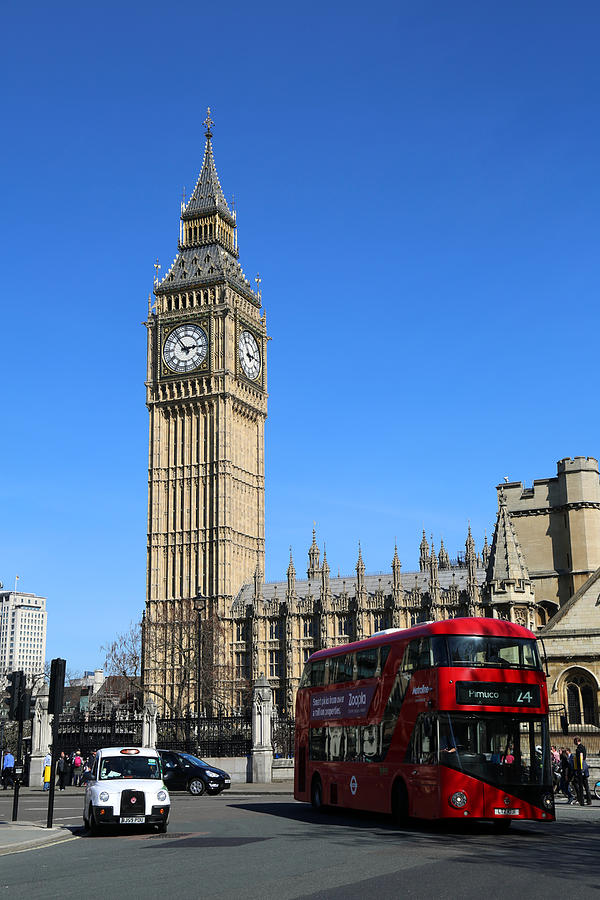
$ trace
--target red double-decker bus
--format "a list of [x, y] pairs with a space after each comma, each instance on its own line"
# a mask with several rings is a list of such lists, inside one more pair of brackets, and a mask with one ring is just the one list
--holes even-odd
[[514, 819], [554, 820], [546, 676], [533, 632], [506, 621], [488, 618], [461, 618], [422, 624], [409, 629], [380, 632], [369, 639], [315, 652], [306, 663], [296, 702], [295, 765], [294, 795], [297, 800], [310, 801], [314, 807], [331, 806], [392, 813], [400, 823], [410, 816], [426, 819], [465, 818], [493, 821], [498, 829], [508, 828]]

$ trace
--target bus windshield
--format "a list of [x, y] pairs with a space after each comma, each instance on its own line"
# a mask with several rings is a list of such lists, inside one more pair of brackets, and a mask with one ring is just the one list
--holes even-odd
[[482, 635], [447, 635], [446, 639], [449, 659], [447, 665], [453, 666], [511, 668], [526, 668], [540, 670], [542, 667], [535, 640], [529, 639]]
[[469, 715], [452, 713], [440, 713], [438, 722], [439, 728], [439, 762], [491, 783], [501, 785], [540, 785], [552, 783], [547, 722], [543, 717], [529, 716], [529, 717], [492, 714]]

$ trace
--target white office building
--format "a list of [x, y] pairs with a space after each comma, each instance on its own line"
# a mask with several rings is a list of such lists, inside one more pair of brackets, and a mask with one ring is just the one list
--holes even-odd
[[32, 594], [0, 589], [0, 677], [12, 671], [22, 670], [26, 674], [29, 685], [35, 676], [43, 673], [46, 647], [46, 634], [47, 622], [46, 599]]

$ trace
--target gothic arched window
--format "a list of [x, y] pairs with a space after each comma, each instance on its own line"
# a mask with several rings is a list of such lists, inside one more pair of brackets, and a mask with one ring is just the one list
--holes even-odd
[[568, 712], [569, 724], [589, 724], [596, 725], [598, 720], [596, 709], [596, 688], [588, 674], [575, 670], [567, 674], [565, 681], [566, 704]]

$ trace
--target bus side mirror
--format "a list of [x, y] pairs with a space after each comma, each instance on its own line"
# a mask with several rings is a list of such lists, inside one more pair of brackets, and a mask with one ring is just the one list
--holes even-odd
[[568, 735], [568, 730], [569, 728], [567, 715], [563, 713], [560, 717], [560, 723], [562, 732], [564, 735]]

